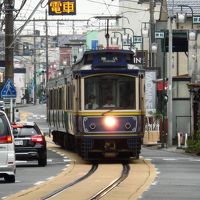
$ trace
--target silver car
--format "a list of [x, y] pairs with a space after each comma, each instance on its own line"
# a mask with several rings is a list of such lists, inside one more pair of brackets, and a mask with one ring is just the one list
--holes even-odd
[[11, 183], [15, 182], [16, 165], [15, 158], [14, 139], [10, 123], [5, 112], [1, 111], [0, 112], [0, 177], [2, 177], [4, 178], [6, 182], [10, 182]]

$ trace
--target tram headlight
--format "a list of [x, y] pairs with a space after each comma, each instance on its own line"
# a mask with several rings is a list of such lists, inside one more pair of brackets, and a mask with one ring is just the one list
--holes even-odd
[[117, 124], [117, 119], [115, 117], [111, 116], [107, 116], [103, 119], [105, 120], [103, 121], [105, 126], [108, 128], [114, 128]]

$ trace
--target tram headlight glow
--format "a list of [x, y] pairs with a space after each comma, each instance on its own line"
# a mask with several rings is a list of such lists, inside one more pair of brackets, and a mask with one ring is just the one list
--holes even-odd
[[108, 128], [114, 128], [116, 126], [117, 122], [116, 118], [112, 116], [106, 116], [104, 119], [104, 125]]

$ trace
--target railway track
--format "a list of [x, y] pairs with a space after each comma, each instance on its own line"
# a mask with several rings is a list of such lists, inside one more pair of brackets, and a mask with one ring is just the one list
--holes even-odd
[[51, 199], [56, 196], [60, 194], [58, 193], [60, 193], [66, 190], [70, 187], [71, 187], [76, 184], [77, 184], [90, 176], [97, 170], [98, 166], [97, 164], [93, 164], [91, 168], [88, 172], [88, 173], [81, 177], [69, 183], [68, 183], [62, 187], [56, 190], [45, 196], [40, 199], [41, 200], [46, 200]]
[[[123, 164], [123, 166], [122, 171], [120, 176], [112, 180], [109, 184], [104, 186], [101, 190], [96, 192], [92, 197], [89, 197], [86, 199], [91, 200], [95, 200], [100, 199], [108, 193], [114, 188], [116, 187], [123, 181], [128, 177], [128, 175], [130, 168], [128, 164]], [[98, 165], [97, 164], [93, 164], [89, 172], [83, 176], [69, 183], [68, 183], [61, 188], [52, 192], [49, 194], [41, 198], [41, 200], [59, 199], [61, 199], [63, 198], [58, 196], [64, 192], [67, 196], [67, 190], [71, 187], [76, 185], [93, 175], [96, 171], [98, 167]], [[92, 181], [95, 182], [95, 180]]]
[[[142, 193], [152, 182], [156, 175], [154, 167], [149, 162], [142, 159], [135, 161], [130, 162], [129, 164], [111, 163], [91, 164], [84, 161], [75, 156], [77, 154], [71, 154], [71, 160], [72, 160], [71, 164], [64, 169], [59, 175], [52, 179], [42, 184], [28, 189], [15, 194], [11, 196], [7, 200], [25, 200], [29, 199], [38, 200], [63, 200], [67, 199], [84, 200], [95, 200], [99, 199], [114, 200], [136, 200]], [[60, 153], [67, 154], [69, 155], [70, 153], [63, 150], [59, 148]], [[52, 145], [51, 150], [58, 150], [58, 147]]]
[[123, 169], [120, 177], [115, 180], [110, 184], [104, 188], [96, 194], [87, 200], [95, 200], [100, 199], [104, 196], [110, 191], [114, 188], [117, 187], [120, 183], [126, 179], [129, 173], [130, 168], [129, 165], [125, 164], [123, 165]]

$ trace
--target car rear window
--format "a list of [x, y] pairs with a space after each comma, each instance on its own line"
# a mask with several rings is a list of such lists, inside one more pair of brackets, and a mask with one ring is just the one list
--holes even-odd
[[9, 124], [7, 120], [6, 119], [5, 115], [1, 113], [0, 114], [0, 138], [2, 136], [11, 135], [10, 129], [9, 128]]
[[36, 135], [38, 134], [36, 130], [32, 127], [24, 127], [20, 128], [15, 128], [13, 131], [14, 135], [21, 135], [25, 136]]

